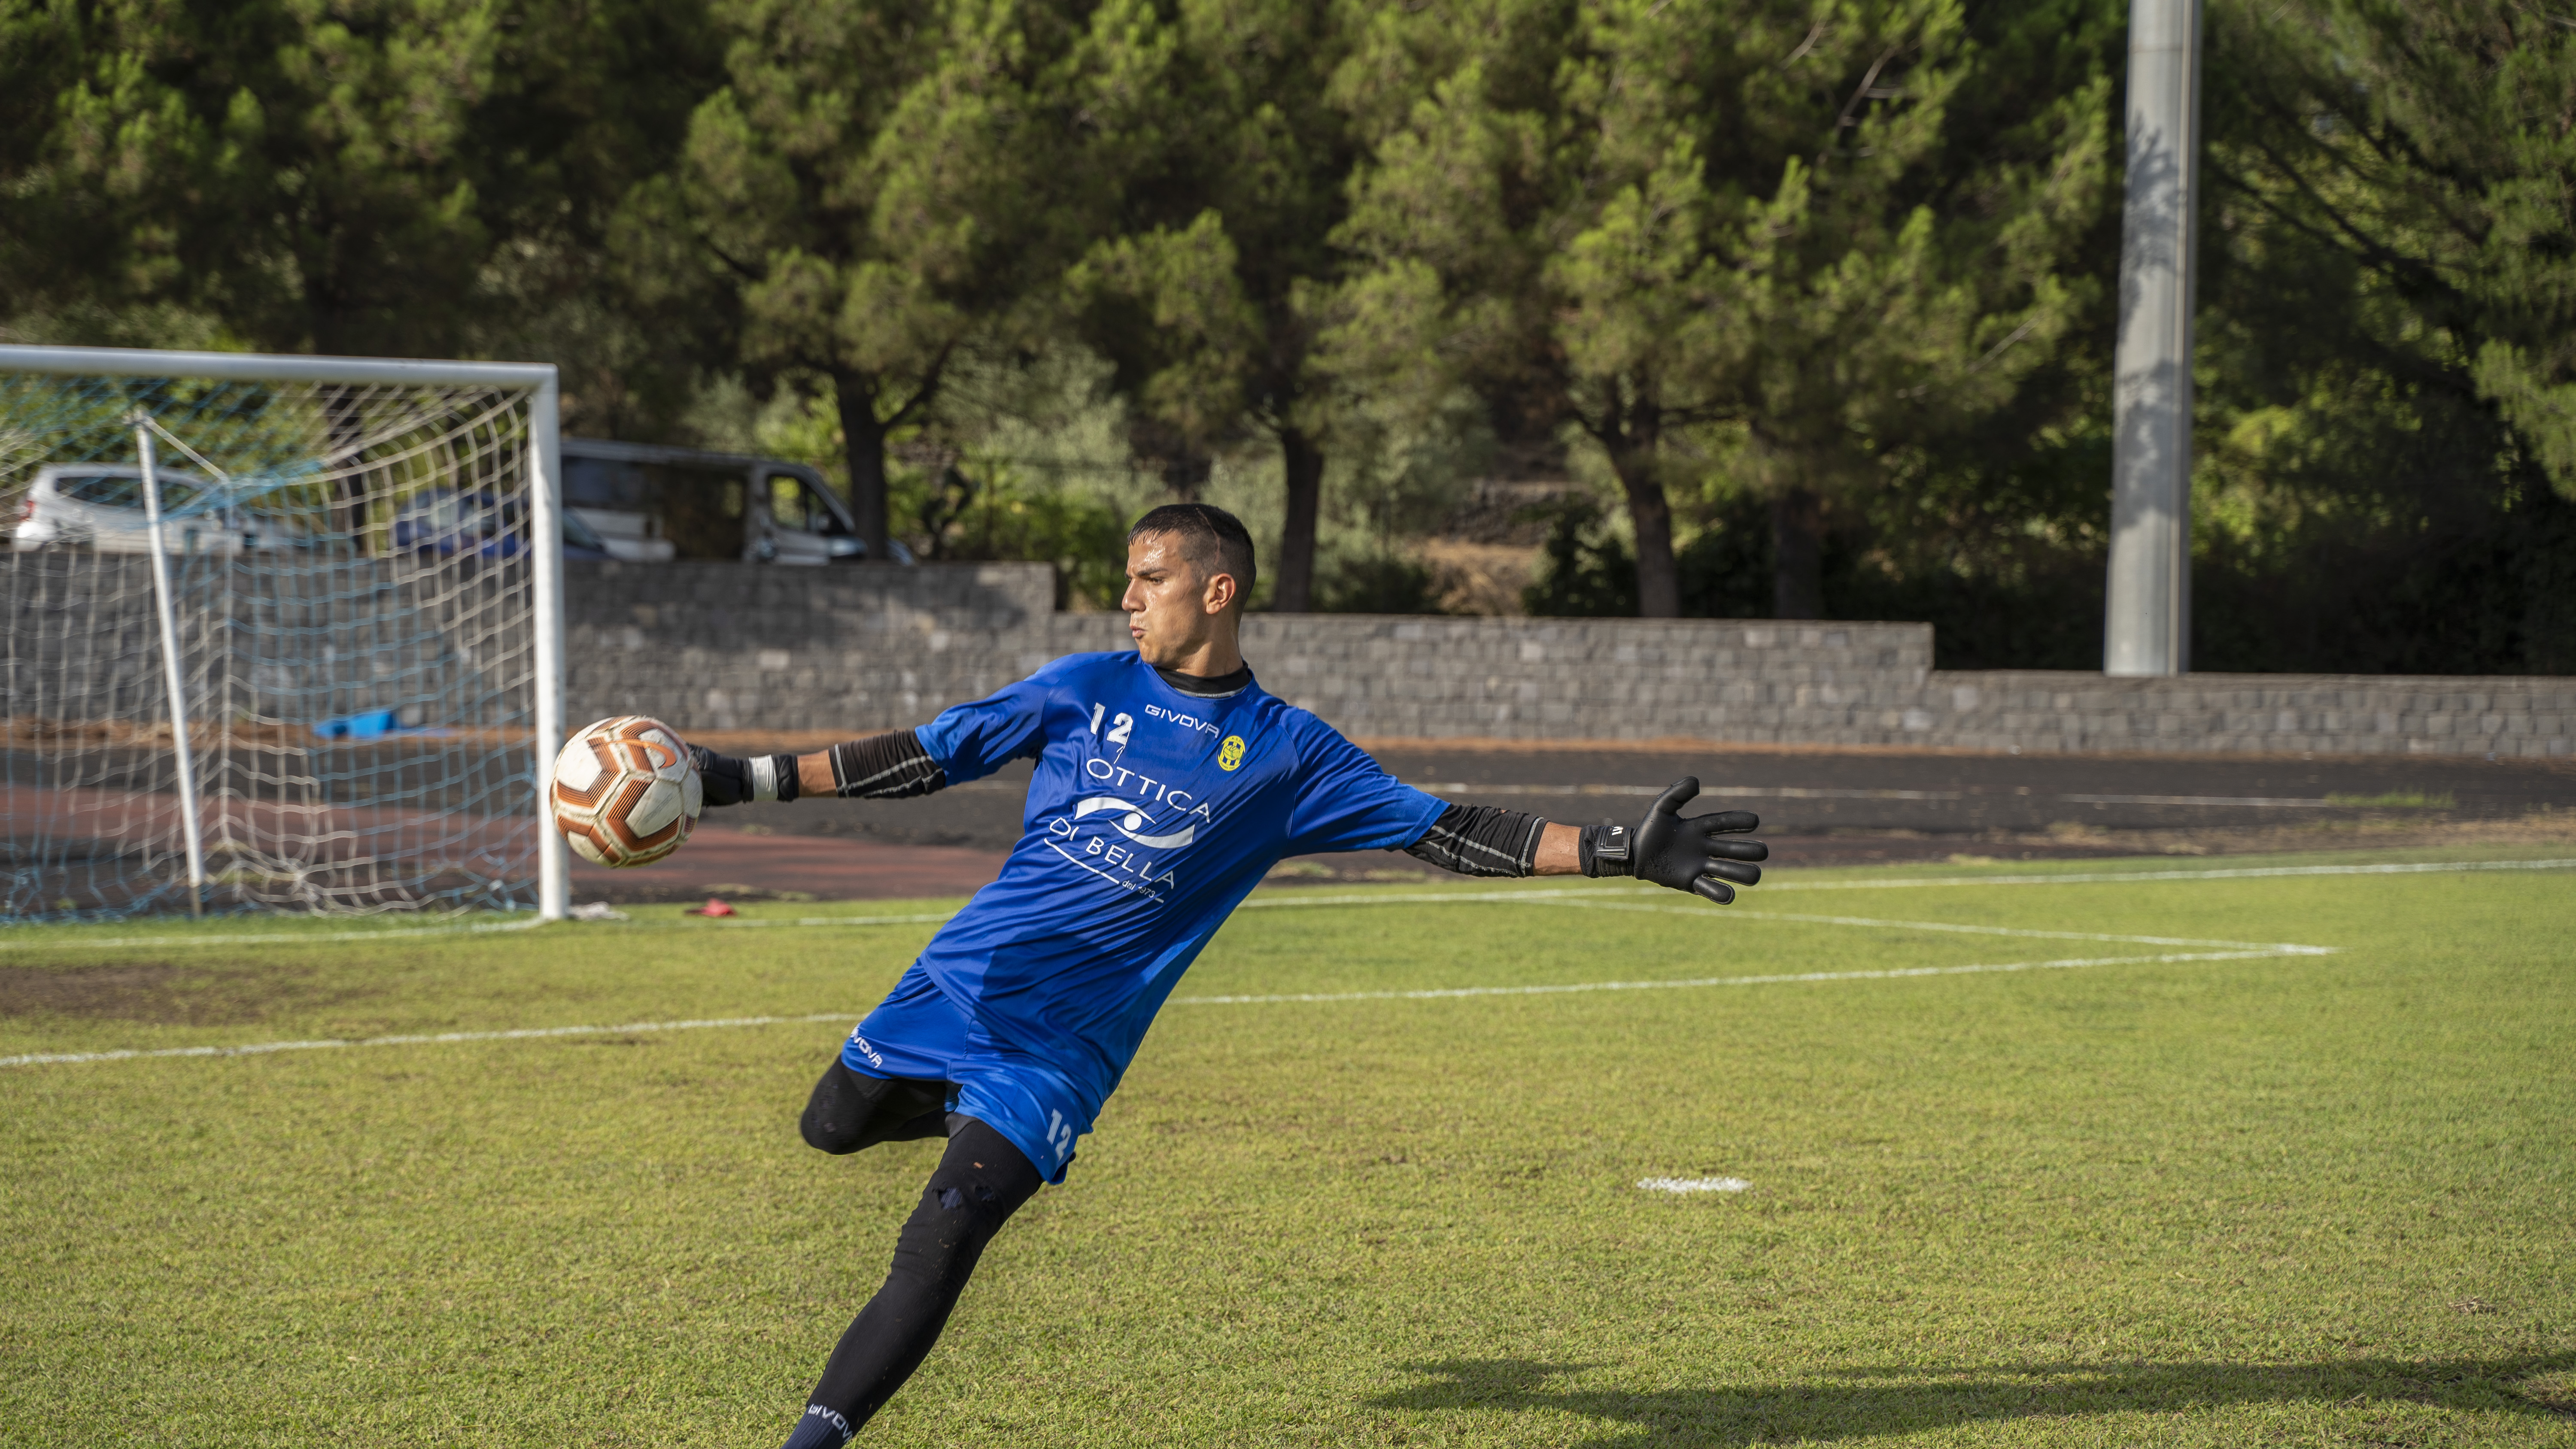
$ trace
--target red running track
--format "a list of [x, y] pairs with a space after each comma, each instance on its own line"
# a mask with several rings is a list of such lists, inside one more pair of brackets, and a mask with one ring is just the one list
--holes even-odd
[[[703, 822], [683, 849], [656, 866], [612, 871], [573, 859], [575, 900], [674, 901], [727, 893], [840, 900], [964, 897], [996, 877], [1006, 856], [996, 851], [904, 845], [846, 837], [774, 835]], [[227, 837], [322, 868], [358, 866], [371, 857], [412, 855], [427, 848], [446, 861], [481, 856], [484, 866], [523, 857], [532, 839], [525, 818], [480, 817], [397, 807], [309, 807], [223, 796], [201, 802], [201, 827], [210, 845]], [[180, 810], [171, 795], [88, 787], [38, 789], [0, 786], [0, 839], [15, 841], [116, 838], [151, 842], [159, 853], [174, 858], [179, 850]], [[47, 891], [71, 890], [70, 884], [47, 883]]]
[[725, 895], [728, 887], [748, 886], [762, 894], [810, 896], [819, 900], [863, 900], [966, 896], [996, 878], [1006, 857], [1004, 853], [948, 847], [908, 846], [845, 837], [754, 834], [702, 821], [685, 846], [656, 866], [614, 871], [574, 859], [572, 893], [577, 901], [643, 902]]

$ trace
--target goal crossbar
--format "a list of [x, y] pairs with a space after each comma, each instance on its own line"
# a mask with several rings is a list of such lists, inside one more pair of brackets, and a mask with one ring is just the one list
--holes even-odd
[[558, 385], [558, 369], [552, 364], [496, 363], [26, 345], [0, 345], [0, 370], [50, 374], [205, 378], [215, 380], [463, 386], [486, 385], [543, 390]]

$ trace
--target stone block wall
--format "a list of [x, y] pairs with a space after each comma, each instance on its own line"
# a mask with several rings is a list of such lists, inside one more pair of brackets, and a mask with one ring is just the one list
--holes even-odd
[[[306, 724], [360, 711], [409, 708], [444, 726], [505, 729], [533, 719], [532, 637], [521, 622], [531, 596], [524, 569], [422, 569], [405, 560], [199, 554], [170, 559], [173, 611], [198, 723], [248, 716]], [[149, 555], [0, 551], [0, 689], [7, 718], [165, 722], [168, 702]]]
[[1322, 615], [1254, 617], [1247, 621], [1245, 651], [1268, 690], [1361, 737], [1437, 737], [1647, 739], [1681, 736], [1743, 740], [1795, 739], [1848, 729], [1873, 698], [1921, 683], [1931, 667], [1932, 630], [1920, 624], [1528, 619], [1460, 619]]
[[987, 694], [1052, 658], [1053, 578], [1047, 565], [930, 565], [906, 569], [765, 567], [728, 561], [688, 561], [656, 565], [580, 563], [567, 566], [567, 717], [576, 722], [617, 713], [646, 713], [686, 729], [882, 729], [926, 720], [948, 704]]
[[[1897, 745], [2036, 751], [2570, 754], [2576, 747], [2576, 678], [2197, 675], [2144, 681], [2065, 671], [1935, 672], [1931, 627], [1905, 623], [1503, 619], [1253, 615], [1244, 646], [1266, 688], [1359, 738], [1682, 739], [1768, 744]], [[927, 565], [910, 569], [779, 569], [725, 562], [658, 565], [581, 564], [568, 569], [569, 718], [646, 711], [685, 729], [867, 731], [921, 722], [949, 703], [978, 697], [1064, 653], [1129, 647], [1123, 614], [1054, 614], [1052, 573], [1042, 564]]]
[[2087, 673], [2034, 671], [1936, 672], [1927, 679], [1918, 704], [1901, 718], [1901, 734], [1924, 742], [1981, 749], [2369, 754], [2493, 754], [2505, 757], [2567, 756], [2576, 748], [2576, 677], [2191, 674], [2175, 679], [2114, 679]]

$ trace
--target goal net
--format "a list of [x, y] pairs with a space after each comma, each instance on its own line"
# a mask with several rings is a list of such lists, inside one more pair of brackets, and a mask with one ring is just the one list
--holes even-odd
[[166, 911], [272, 909], [312, 912], [563, 908], [561, 842], [539, 824], [539, 781], [561, 728], [559, 523], [556, 504], [554, 368], [0, 346], [0, 626], [6, 632], [0, 747], [0, 920], [79, 919]]

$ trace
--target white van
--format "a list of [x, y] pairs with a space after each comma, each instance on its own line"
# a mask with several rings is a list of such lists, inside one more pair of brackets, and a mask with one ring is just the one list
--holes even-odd
[[[646, 563], [689, 558], [804, 565], [865, 561], [866, 546], [846, 505], [813, 467], [782, 460], [658, 445], [565, 437], [561, 443], [566, 511], [591, 527], [614, 559]], [[898, 539], [890, 547], [895, 563], [913, 564], [913, 555]]]

